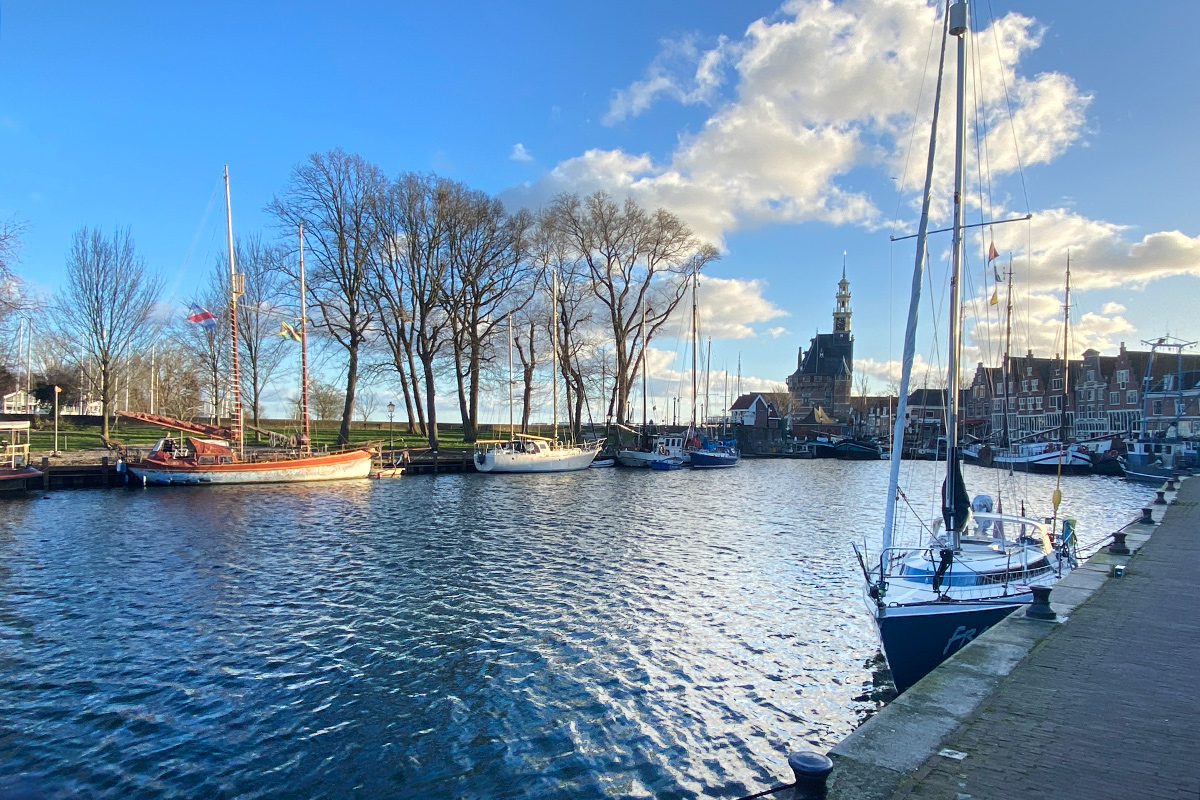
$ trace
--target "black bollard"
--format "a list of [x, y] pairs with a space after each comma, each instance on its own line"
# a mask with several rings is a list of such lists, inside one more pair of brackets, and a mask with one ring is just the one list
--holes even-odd
[[1165, 490], [1156, 490], [1156, 498], [1154, 502], [1155, 505], [1166, 505]]
[[1164, 487], [1166, 491], [1176, 491], [1176, 483], [1174, 478], [1168, 478]]
[[826, 797], [826, 783], [829, 775], [833, 768], [833, 761], [823, 754], [811, 751], [799, 751], [788, 754], [788, 762], [794, 773], [796, 779], [793, 800], [818, 800]]
[[1151, 507], [1144, 507], [1142, 510], [1142, 517], [1139, 521], [1140, 524], [1154, 524]]
[[1109, 554], [1120, 555], [1127, 555], [1131, 553], [1126, 544], [1126, 534], [1123, 532], [1117, 532], [1113, 534], [1113, 543], [1108, 546]]
[[1031, 589], [1034, 599], [1027, 609], [1025, 616], [1033, 619], [1044, 620], [1054, 620], [1057, 616], [1049, 604], [1049, 597], [1051, 592], [1051, 588], [1046, 586], [1033, 586]]

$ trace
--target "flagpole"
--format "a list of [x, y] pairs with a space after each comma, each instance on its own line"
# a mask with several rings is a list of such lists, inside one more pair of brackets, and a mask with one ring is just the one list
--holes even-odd
[[59, 394], [62, 390], [58, 385], [54, 385], [54, 442], [53, 455], [59, 455]]

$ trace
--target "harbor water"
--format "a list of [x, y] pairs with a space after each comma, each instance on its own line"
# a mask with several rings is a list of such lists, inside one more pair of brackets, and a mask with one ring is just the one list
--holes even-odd
[[[308, 486], [183, 488], [58, 492], [0, 504], [0, 789], [16, 797], [451, 797], [478, 798], [737, 797], [784, 781], [789, 749], [830, 749], [886, 698], [885, 676], [851, 541], [878, 547], [887, 475], [887, 462], [750, 461], [725, 472], [636, 472], [612, 469], [539, 476], [446, 475]], [[1095, 540], [1132, 519], [1153, 492], [1109, 477], [1064, 478], [1063, 512], [1077, 519], [1081, 541]], [[906, 464], [910, 498], [933, 504], [942, 464]], [[1033, 516], [1049, 515], [1054, 477], [1015, 478]], [[972, 493], [991, 491], [1002, 472], [967, 467]]]

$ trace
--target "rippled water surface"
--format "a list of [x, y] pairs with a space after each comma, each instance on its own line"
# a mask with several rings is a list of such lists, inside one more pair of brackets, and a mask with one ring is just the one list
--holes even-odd
[[[753, 460], [729, 471], [654, 473], [601, 470], [550, 476], [442, 476], [298, 487], [216, 487], [66, 492], [0, 503], [0, 785], [40, 796], [449, 797], [737, 797], [781, 781], [788, 749], [831, 747], [877, 707], [878, 649], [850, 540], [878, 541], [887, 464]], [[1128, 522], [1150, 493], [1108, 478], [1071, 478], [1064, 481], [1065, 510], [1079, 519], [1084, 542]], [[1017, 479], [1032, 514], [1048, 513], [1053, 478]], [[928, 503], [939, 482], [932, 464], [915, 464], [909, 494]], [[994, 490], [998, 471], [968, 469], [967, 481], [980, 491]]]

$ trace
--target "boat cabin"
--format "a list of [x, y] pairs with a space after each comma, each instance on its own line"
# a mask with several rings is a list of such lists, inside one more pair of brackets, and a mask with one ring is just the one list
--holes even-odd
[[29, 440], [31, 427], [28, 419], [19, 421], [0, 421], [0, 442], [3, 446], [0, 456], [0, 467], [10, 469], [19, 469], [28, 465]]
[[166, 463], [183, 461], [198, 466], [223, 465], [232, 464], [236, 461], [234, 453], [228, 442], [217, 439], [204, 439], [196, 437], [187, 437], [185, 445], [170, 435], [160, 440], [148, 454], [147, 460]]

